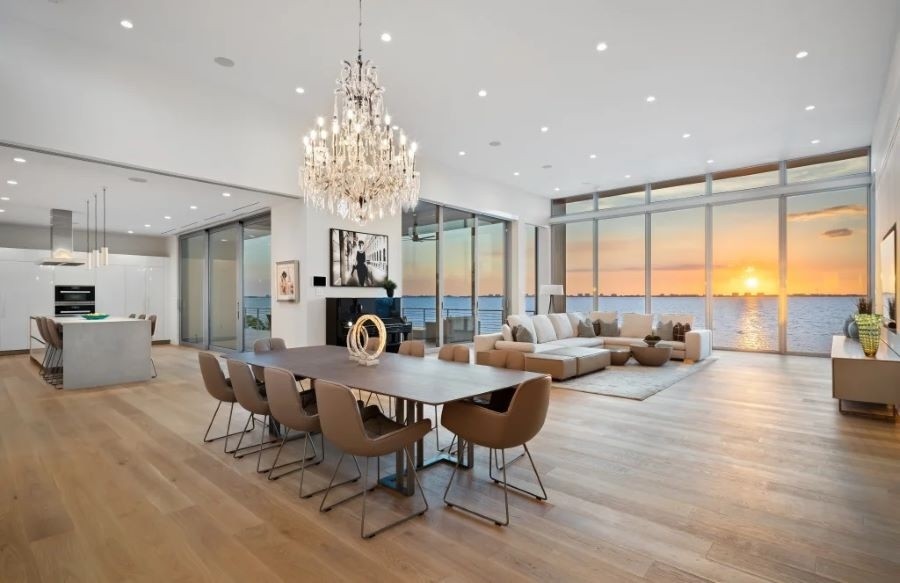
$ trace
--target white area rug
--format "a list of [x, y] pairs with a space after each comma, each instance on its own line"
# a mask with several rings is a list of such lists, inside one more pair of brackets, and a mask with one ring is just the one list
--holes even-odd
[[716, 357], [711, 357], [697, 363], [689, 364], [673, 360], [660, 367], [650, 367], [638, 365], [633, 359], [623, 366], [610, 366], [598, 372], [564, 381], [554, 381], [553, 386], [557, 388], [636, 400], [643, 400], [673, 385], [683, 379], [703, 369], [716, 361]]

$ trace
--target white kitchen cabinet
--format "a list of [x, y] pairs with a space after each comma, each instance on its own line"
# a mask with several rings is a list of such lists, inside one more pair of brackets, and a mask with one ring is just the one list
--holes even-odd
[[166, 309], [168, 304], [167, 291], [167, 269], [164, 267], [150, 267], [146, 269], [146, 275], [147, 285], [146, 290], [147, 314], [157, 314], [157, 320], [156, 330], [153, 339], [156, 340], [163, 340], [168, 339], [167, 329], [166, 325], [167, 319]]
[[95, 285], [96, 280], [95, 275], [95, 271], [89, 269], [85, 266], [57, 266], [53, 268], [53, 285]]
[[127, 265], [124, 270], [124, 279], [123, 283], [124, 293], [124, 309], [121, 313], [125, 315], [134, 314], [138, 315], [143, 314], [147, 314], [147, 295], [146, 268], [142, 266], [137, 266]]
[[112, 264], [95, 271], [96, 282], [95, 287], [96, 299], [95, 312], [104, 313], [114, 316], [127, 316], [130, 312], [126, 311], [125, 271], [129, 266], [117, 265]]
[[30, 315], [45, 315], [53, 313], [53, 268], [41, 266], [25, 261], [0, 261], [0, 336], [0, 351], [24, 350], [29, 348], [29, 339]]

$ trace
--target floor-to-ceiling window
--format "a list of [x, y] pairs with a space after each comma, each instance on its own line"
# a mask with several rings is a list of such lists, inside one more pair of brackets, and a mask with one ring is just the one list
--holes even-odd
[[270, 335], [271, 326], [270, 269], [270, 220], [267, 214], [185, 235], [180, 238], [180, 338], [182, 342], [199, 346], [238, 351], [252, 348], [254, 340]]
[[597, 224], [598, 305], [600, 311], [636, 312], [643, 313], [645, 309], [645, 214], [636, 215], [600, 220]]
[[532, 314], [536, 313], [536, 305], [538, 269], [538, 227], [531, 225], [525, 225], [525, 280], [524, 285], [525, 307], [526, 314]]
[[705, 234], [706, 210], [705, 206], [651, 214], [651, 267], [651, 312], [658, 314], [691, 314], [697, 327], [706, 327], [706, 238]]
[[420, 200], [414, 210], [404, 213], [402, 219], [403, 232], [401, 238], [403, 265], [402, 291], [403, 313], [413, 326], [413, 338], [425, 340], [431, 346], [438, 345], [438, 292], [437, 287], [438, 275], [438, 205]]
[[476, 334], [499, 331], [507, 313], [509, 277], [508, 270], [509, 221], [421, 201], [416, 208], [403, 214], [403, 313], [413, 325], [413, 336], [425, 340], [430, 345], [471, 342]]
[[787, 350], [793, 352], [830, 353], [832, 335], [841, 328], [845, 318], [856, 311], [856, 298], [867, 295], [867, 253], [868, 247], [867, 188], [857, 188], [830, 192], [794, 196], [786, 198], [787, 252]]
[[[597, 208], [586, 208], [587, 196], [552, 201], [552, 262], [554, 283], [565, 283], [569, 310], [585, 310], [594, 302], [604, 311], [642, 312], [648, 303], [652, 313], [691, 313], [696, 327], [712, 328], [714, 348], [823, 354], [828, 352], [832, 334], [841, 334], [843, 321], [855, 311], [855, 298], [870, 295], [870, 244], [868, 231], [870, 186], [868, 148], [785, 161], [591, 194]], [[593, 281], [597, 286], [597, 298], [592, 294]]]
[[244, 347], [250, 350], [257, 339], [270, 337], [271, 333], [271, 221], [269, 215], [244, 222], [243, 237], [243, 323]]
[[779, 309], [779, 207], [777, 198], [756, 201], [723, 205], [713, 207], [712, 228], [712, 326], [714, 343], [717, 347], [747, 350], [778, 351]]

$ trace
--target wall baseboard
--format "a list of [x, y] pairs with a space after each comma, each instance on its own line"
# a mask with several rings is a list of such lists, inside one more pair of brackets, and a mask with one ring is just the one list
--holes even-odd
[[23, 349], [25, 350], [18, 350], [0, 351], [0, 356], [8, 356], [25, 354], [29, 354], [30, 351], [27, 349]]

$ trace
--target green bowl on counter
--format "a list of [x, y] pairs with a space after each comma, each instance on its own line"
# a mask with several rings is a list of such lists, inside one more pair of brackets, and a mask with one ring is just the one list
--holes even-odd
[[93, 321], [97, 320], [101, 320], [105, 319], [110, 316], [107, 314], [93, 313], [95, 314], [85, 314], [81, 316], [85, 319]]

